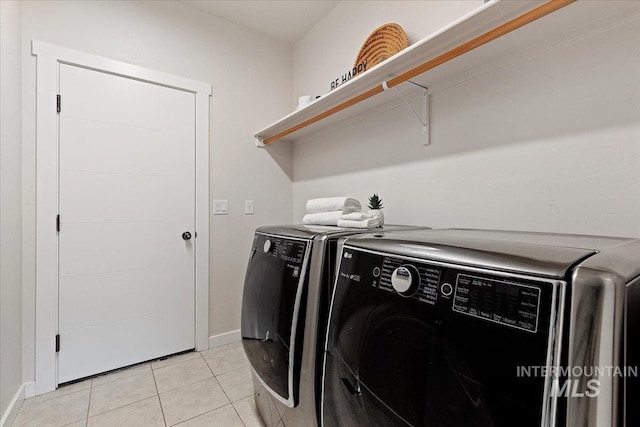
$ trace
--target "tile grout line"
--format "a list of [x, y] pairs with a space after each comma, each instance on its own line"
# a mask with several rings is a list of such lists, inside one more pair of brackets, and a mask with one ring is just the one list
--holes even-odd
[[[208, 381], [216, 377], [209, 377], [207, 378], [201, 379], [191, 383], [183, 385], [179, 387], [168, 390], [163, 391], [161, 394], [165, 394], [172, 393], [176, 391], [181, 390], [185, 388], [199, 384], [203, 382]], [[159, 397], [160, 393], [158, 393]]]
[[184, 420], [179, 422], [179, 423], [174, 425], [173, 427], [177, 427], [184, 423], [185, 423], [196, 418], [198, 418], [215, 411], [223, 408], [227, 406], [234, 406], [230, 403], [225, 405], [206, 411], [208, 412], [203, 413]]
[[115, 408], [110, 409], [106, 411], [96, 414], [93, 415], [89, 418], [92, 418], [104, 415], [114, 411], [122, 409], [133, 405], [149, 399], [151, 399], [155, 396], [148, 396], [150, 397], [143, 398], [126, 404]]
[[166, 361], [182, 356], [185, 354], [190, 354], [195, 353], [199, 354], [199, 352], [193, 352], [191, 353], [184, 353], [176, 356], [172, 356], [168, 358], [155, 361], [156, 362], [150, 362], [151, 369], [152, 371], [156, 370], [160, 370], [178, 364], [190, 361], [195, 359], [198, 357], [192, 357], [192, 358], [180, 361], [176, 361], [176, 362], [165, 365], [158, 368], [154, 368], [153, 365], [155, 363]]
[[[52, 392], [30, 397], [31, 398], [24, 399], [20, 405], [20, 409], [28, 407], [33, 405], [37, 405], [48, 401], [54, 399], [63, 397], [89, 389], [92, 386], [77, 390], [62, 394], [47, 397], [46, 399], [42, 397], [50, 394], [58, 392], [61, 388], [58, 388]], [[38, 398], [42, 399], [34, 403], [30, 403], [25, 406], [24, 403]], [[62, 388], [66, 387], [71, 387], [75, 384], [68, 385], [62, 386]]]
[[[156, 396], [158, 396], [157, 386], [155, 383], [155, 377], [153, 376], [153, 372], [150, 368], [150, 370], [130, 375], [111, 381], [104, 383], [99, 384], [94, 387], [100, 387], [109, 386], [116, 382], [132, 378], [132, 377], [146, 375], [149, 371], [154, 379], [154, 385], [156, 388]], [[110, 412], [124, 408], [138, 403], [151, 398], [155, 396], [148, 396], [128, 403], [124, 405], [120, 406], [95, 414], [91, 417], [101, 416]], [[90, 400], [92, 395], [92, 390], [94, 386], [92, 379], [90, 389]], [[90, 401], [89, 406], [87, 410], [87, 418], [86, 420], [88, 425], [88, 421], [90, 410]]]
[[218, 380], [216, 375], [213, 371], [211, 367], [207, 361], [201, 353], [200, 354], [204, 361], [207, 367], [212, 374], [213, 377], [218, 385], [225, 395], [225, 396], [229, 401], [230, 404], [234, 404], [233, 403], [222, 386]]
[[[245, 365], [222, 372], [218, 374], [215, 374], [212, 369], [207, 360], [204, 356], [202, 356], [213, 375], [217, 377], [243, 368], [250, 367], [248, 363]], [[235, 349], [233, 348], [225, 350], [224, 350], [218, 353], [213, 353], [216, 354], [222, 354]]]
[[[216, 377], [212, 372], [212, 377], [209, 377], [201, 379], [166, 390], [160, 393], [156, 383], [156, 388], [158, 392], [158, 396], [161, 394], [165, 394], [191, 386], [211, 379]], [[157, 370], [161, 370], [168, 367], [177, 365], [178, 364], [190, 362], [197, 358], [193, 358], [176, 364], [165, 367], [160, 368]], [[211, 370], [205, 360], [205, 364], [211, 373]], [[155, 373], [153, 371], [154, 378], [155, 382]]]
[[222, 386], [218, 380], [216, 375], [207, 361], [202, 354], [202, 353], [198, 352], [204, 361], [207, 367], [211, 373], [214, 379], [220, 388], [223, 392], [231, 405], [233, 406], [233, 403]]
[[92, 394], [93, 384], [93, 380], [91, 380], [91, 383], [89, 389], [89, 400], [87, 408], [87, 415], [85, 419], [85, 427], [89, 426], [88, 425], [88, 420], [90, 411], [90, 407]]
[[[84, 393], [91, 388], [87, 388], [85, 389], [78, 390], [58, 396], [53, 397], [25, 406], [24, 407], [24, 402], [28, 399], [23, 399], [16, 414], [16, 415], [12, 421], [11, 426], [13, 426], [18, 418], [21, 414], [24, 409], [30, 410], [28, 408], [52, 401], [58, 399], [69, 397], [72, 395], [77, 394]], [[79, 419], [75, 421], [72, 421], [66, 425], [70, 424], [74, 424], [84, 420], [86, 426], [86, 418], [82, 418], [84, 419]], [[38, 411], [41, 415], [42, 410]]]
[[[240, 420], [242, 424], [246, 427], [247, 427], [246, 423], [245, 423], [234, 404], [231, 400], [227, 394], [227, 393], [219, 382], [216, 376], [208, 362], [204, 356], [203, 357], [201, 352], [200, 354], [201, 356], [204, 360], [207, 366], [211, 372], [214, 378], [218, 384], [229, 401], [231, 406]], [[232, 372], [234, 371], [230, 371], [228, 372]], [[238, 368], [241, 369], [243, 368]]]
[[240, 415], [237, 409], [233, 404], [232, 402], [232, 406], [234, 410], [238, 416], [241, 421], [241, 422], [243, 425], [243, 426], [247, 427], [247, 425]]
[[[215, 378], [217, 384], [223, 392], [223, 393], [228, 400], [227, 404], [212, 409], [196, 416], [180, 422], [179, 424], [204, 415], [229, 405], [231, 405], [238, 418], [243, 426], [247, 426], [234, 403], [230, 398], [227, 392], [219, 381], [218, 377], [230, 373], [234, 373], [247, 367], [245, 366], [230, 370], [217, 375], [213, 371], [212, 367], [201, 352], [196, 352], [202, 359], [212, 375], [212, 377], [196, 382], [196, 383], [209, 380], [211, 378]], [[113, 382], [124, 380], [131, 377], [145, 374], [145, 372], [140, 372], [100, 384], [94, 384], [94, 380], [91, 380], [87, 388], [51, 398], [38, 403], [43, 403], [47, 401], [59, 398], [89, 390], [88, 401], [85, 418], [76, 422], [84, 421], [85, 427], [88, 426], [88, 420], [90, 417], [90, 410], [92, 398], [93, 387], [98, 387], [107, 386]], [[164, 412], [159, 390], [155, 376], [155, 370], [159, 370], [182, 363], [187, 363], [190, 359], [184, 361], [173, 363], [169, 365], [154, 369], [150, 363], [148, 372], [151, 372], [157, 397], [159, 401], [165, 427], [168, 425]], [[154, 396], [150, 396], [97, 414], [93, 416], [98, 416], [133, 405], [150, 398]], [[20, 405], [16, 418], [24, 408], [24, 400]], [[192, 385], [188, 384], [173, 390], [168, 390], [168, 392]], [[238, 400], [250, 398], [250, 395]], [[194, 356], [192, 359], [196, 360], [198, 356]]]
[[[145, 375], [146, 373], [150, 372], [154, 381], [154, 385], [159, 402], [161, 406], [161, 411], [163, 415], [163, 420], [166, 426], [166, 419], [164, 419], [164, 413], [159, 396], [159, 392], [153, 368], [149, 362], [149, 370], [125, 376], [121, 378], [96, 385], [94, 383], [93, 379], [89, 380], [89, 386], [83, 389], [74, 391], [57, 396], [52, 396], [46, 399], [28, 406], [33, 406], [38, 405], [57, 399], [63, 398], [71, 395], [89, 391], [89, 396], [85, 418], [74, 422], [74, 423], [84, 421], [85, 426], [88, 425], [88, 419], [91, 417], [99, 416], [140, 402], [151, 398], [154, 396], [149, 396], [103, 412], [90, 416], [90, 410], [93, 387], [98, 387], [109, 386], [114, 382], [128, 379], [132, 377]], [[17, 412], [16, 417], [17, 418], [21, 411], [28, 407], [23, 404], [28, 400], [24, 399], [20, 404], [20, 408]], [[169, 366], [190, 361], [178, 362]], [[210, 371], [209, 365], [205, 362], [205, 363]], [[118, 372], [126, 372], [126, 369]], [[165, 366], [158, 368], [162, 370]], [[197, 359], [196, 355], [193, 359]], [[98, 378], [103, 378], [102, 376]]]
[[[142, 363], [123, 370], [119, 370], [105, 375], [101, 375], [93, 378], [91, 387], [100, 387], [114, 382], [141, 375], [151, 371], [151, 367], [149, 362], [149, 370], [141, 371], [137, 373], [131, 373], [106, 381], [111, 375], [115, 375], [125, 373], [130, 370], [138, 369], [146, 363]], [[95, 385], [93, 383], [97, 380], [103, 380], [99, 384]]]
[[199, 352], [199, 354], [204, 361], [207, 367], [212, 374], [215, 379], [216, 376], [211, 367], [204, 356], [203, 356], [201, 352]]
[[154, 384], [156, 389], [157, 396], [161, 411], [163, 418], [163, 420], [165, 427], [167, 427], [167, 423], [162, 403], [160, 396], [160, 393], [157, 384], [155, 376], [155, 374], [152, 364], [151, 367], [151, 372], [154, 380]]
[[[228, 406], [230, 404], [235, 411], [235, 408], [224, 390], [219, 382], [218, 382], [216, 377], [211, 368], [200, 352], [196, 352], [202, 358], [213, 377], [208, 378], [170, 390], [165, 391], [164, 393], [168, 393], [177, 390], [197, 384], [202, 382], [207, 381], [214, 379], [229, 401]], [[227, 405], [222, 405], [222, 406], [215, 408], [187, 419], [181, 421], [174, 426], [178, 426], [181, 424], [209, 413], [224, 407]], [[182, 363], [197, 359], [197, 357], [193, 358], [183, 362], [177, 362]], [[162, 409], [162, 402], [161, 404], [159, 389], [158, 391], [158, 395], [161, 405]], [[167, 367], [167, 366], [160, 368], [159, 369]], [[167, 424], [165, 419], [165, 425]], [[154, 380], [155, 382], [155, 375]], [[156, 386], [157, 389], [157, 383]]]

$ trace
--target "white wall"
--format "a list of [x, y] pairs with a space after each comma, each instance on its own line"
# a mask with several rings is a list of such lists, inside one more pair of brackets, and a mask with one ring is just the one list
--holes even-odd
[[293, 48], [293, 76], [292, 107], [297, 106], [298, 97], [302, 95], [322, 95], [330, 90], [330, 83], [350, 70], [353, 66], [359, 50], [371, 32], [383, 24], [394, 22], [400, 24], [404, 29], [411, 44], [447, 25], [484, 4], [483, 0], [461, 0], [431, 1], [342, 1], [335, 7], [304, 36]]
[[22, 287], [22, 250], [21, 167], [21, 89], [20, 44], [20, 3], [16, 1], [0, 1], [0, 8], [0, 94], [0, 418], [4, 413], [22, 383], [21, 303]]
[[[370, 31], [391, 20], [404, 26], [412, 43], [482, 4], [482, 0], [445, 1], [342, 2], [292, 48], [177, 2], [56, 2], [22, 1], [21, 35], [16, 33], [16, 8], [2, 0], [2, 249], [2, 406], [6, 404], [5, 386], [15, 388], [20, 362], [10, 361], [4, 346], [21, 346], [15, 326], [5, 335], [5, 317], [20, 318], [19, 288], [4, 285], [7, 274], [20, 281], [20, 271], [4, 269], [4, 255], [13, 257], [10, 265], [20, 265], [19, 251], [5, 253], [5, 219], [12, 218], [13, 245], [20, 241], [20, 204], [22, 208], [22, 312], [23, 382], [33, 378], [35, 301], [35, 58], [30, 55], [30, 41], [36, 39], [155, 69], [213, 83], [211, 106], [211, 199], [230, 199], [230, 215], [212, 217], [211, 307], [210, 336], [238, 329], [242, 283], [253, 229], [262, 224], [300, 222], [307, 198], [349, 193], [363, 200], [375, 191], [385, 199], [387, 223], [427, 224], [436, 227], [484, 227], [640, 236], [640, 116], [640, 64], [637, 60], [640, 39], [638, 22], [581, 39], [436, 93], [432, 99], [432, 147], [421, 147], [420, 126], [405, 106], [294, 146], [293, 158], [284, 145], [260, 151], [249, 143], [250, 134], [293, 110], [298, 95], [326, 93], [330, 81], [347, 71]], [[5, 69], [8, 40], [20, 44], [21, 64], [16, 61], [7, 76]], [[243, 199], [255, 199], [255, 216], [243, 216]], [[15, 126], [22, 112], [22, 130], [5, 126], [5, 113]], [[6, 102], [18, 106], [23, 99], [22, 111], [4, 108]], [[5, 200], [14, 202], [5, 218]], [[22, 164], [7, 160], [22, 156]], [[16, 370], [7, 378], [5, 367]], [[16, 91], [22, 77], [22, 94]]]
[[[240, 325], [240, 306], [245, 269], [254, 228], [262, 224], [288, 222], [291, 217], [291, 152], [257, 150], [248, 138], [257, 130], [288, 112], [291, 95], [291, 45], [273, 41], [261, 35], [178, 2], [162, 1], [81, 1], [24, 1], [22, 27], [23, 107], [24, 237], [24, 287], [25, 379], [33, 378], [34, 305], [35, 143], [35, 82], [36, 60], [31, 54], [30, 42], [35, 39], [198, 80], [213, 83], [213, 95], [211, 102], [211, 199], [229, 199], [229, 216], [211, 216], [211, 257], [210, 336], [238, 329]], [[244, 199], [255, 199], [255, 216], [243, 216]]]
[[[297, 142], [294, 147], [294, 221], [300, 221], [307, 198], [333, 195], [354, 195], [363, 201], [375, 191], [385, 200], [386, 223], [424, 224], [434, 227], [473, 227], [632, 236], [640, 236], [640, 60], [640, 24], [635, 20], [528, 57], [521, 61], [438, 91], [431, 98], [431, 147], [422, 147], [421, 126], [411, 112], [404, 106], [323, 135]], [[366, 15], [379, 7], [376, 2], [347, 2], [339, 5], [294, 48], [294, 97], [300, 91], [317, 90], [340, 71], [326, 68], [327, 63], [349, 66], [362, 40], [361, 34], [349, 33], [352, 23], [373, 29], [380, 24], [379, 18]], [[448, 2], [418, 2], [413, 7], [399, 8], [392, 19], [404, 26], [410, 35], [429, 27], [436, 14], [430, 7], [451, 7]], [[348, 54], [332, 47], [342, 44], [354, 46]]]

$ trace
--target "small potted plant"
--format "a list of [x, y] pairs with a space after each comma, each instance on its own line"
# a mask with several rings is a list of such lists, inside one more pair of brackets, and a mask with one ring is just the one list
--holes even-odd
[[370, 198], [369, 196], [369, 202], [368, 206], [370, 210], [369, 212], [373, 217], [378, 218], [380, 222], [380, 227], [384, 222], [384, 217], [382, 209], [383, 209], [383, 204], [382, 200], [378, 195], [374, 193]]

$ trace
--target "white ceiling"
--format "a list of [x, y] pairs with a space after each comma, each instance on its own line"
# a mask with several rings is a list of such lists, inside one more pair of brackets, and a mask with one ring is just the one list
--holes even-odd
[[308, 31], [314, 25], [339, 3], [339, 1], [327, 0], [301, 0], [297, 1], [291, 0], [237, 0], [233, 1], [223, 0], [183, 0], [183, 2], [194, 7], [225, 19], [239, 25], [245, 26], [267, 35], [273, 38], [293, 44], [302, 38]]

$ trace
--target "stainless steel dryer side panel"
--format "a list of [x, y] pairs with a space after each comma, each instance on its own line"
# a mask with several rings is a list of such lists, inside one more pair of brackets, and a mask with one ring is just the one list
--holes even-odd
[[[577, 367], [598, 367], [625, 366], [625, 304], [636, 309], [640, 306], [639, 301], [626, 301], [627, 293], [627, 285], [640, 275], [640, 241], [632, 241], [610, 248], [589, 258], [578, 265], [572, 275], [571, 305], [569, 323], [568, 368]], [[567, 426], [596, 427], [615, 427], [624, 425], [624, 378], [612, 375], [607, 375], [599, 378], [593, 375], [572, 379], [584, 382], [595, 379], [600, 382], [598, 395], [594, 397], [571, 397], [567, 399]], [[638, 402], [627, 402], [636, 406]]]
[[[327, 246], [328, 235], [316, 235], [313, 240], [309, 264], [309, 285], [307, 289], [306, 313], [302, 345], [303, 351], [300, 367], [300, 374], [299, 395], [307, 398], [301, 398], [295, 408], [291, 409], [272, 398], [269, 407], [270, 405], [273, 418], [279, 417], [284, 426], [295, 427], [318, 427], [317, 418], [309, 414], [316, 414], [316, 401], [307, 397], [315, 395], [315, 375], [316, 363], [315, 354], [319, 305], [311, 303], [319, 299], [321, 290], [325, 253]], [[267, 399], [271, 398], [267, 393]], [[321, 286], [312, 286], [316, 284]]]
[[[314, 246], [309, 268], [310, 276], [319, 278], [315, 283], [321, 286], [309, 286], [307, 294], [308, 301], [313, 303], [307, 305], [303, 343], [304, 352], [302, 357], [300, 379], [300, 396], [314, 396], [316, 392], [316, 349], [319, 315], [319, 303], [322, 284], [325, 255], [328, 250], [327, 241], [330, 237], [326, 235], [318, 235], [314, 240]], [[316, 414], [316, 399], [301, 399], [299, 405], [301, 410], [287, 414], [283, 418], [284, 426], [318, 427], [318, 421], [316, 416], [312, 417], [307, 414]]]

